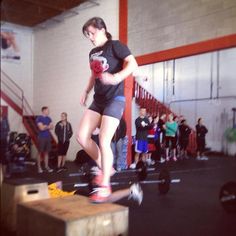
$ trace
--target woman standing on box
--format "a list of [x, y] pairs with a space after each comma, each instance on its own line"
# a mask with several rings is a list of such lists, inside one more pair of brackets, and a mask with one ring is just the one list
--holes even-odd
[[[98, 168], [94, 182], [97, 186], [90, 195], [91, 202], [105, 202], [111, 194], [110, 177], [113, 171], [112, 167], [113, 161], [113, 154], [111, 148], [111, 140], [118, 126], [125, 107], [124, 86], [124, 79], [134, 72], [137, 67], [137, 63], [127, 46], [126, 46], [117, 40], [112, 40], [112, 35], [108, 32], [104, 20], [98, 17], [93, 17], [85, 23], [82, 30], [84, 35], [90, 40], [95, 47], [90, 51], [89, 56], [91, 75], [87, 85], [81, 97], [80, 101], [82, 105], [86, 104], [87, 98], [90, 91], [94, 88], [94, 94], [92, 103], [85, 112], [80, 122], [77, 136], [77, 140], [86, 152], [96, 161]], [[91, 135], [96, 127], [100, 127], [99, 140], [99, 146], [91, 139]]]

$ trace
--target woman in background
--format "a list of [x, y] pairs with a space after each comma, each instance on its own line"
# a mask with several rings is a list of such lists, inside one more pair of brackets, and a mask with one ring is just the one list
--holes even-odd
[[69, 147], [70, 141], [71, 136], [72, 138], [73, 133], [71, 124], [67, 121], [67, 114], [66, 112], [62, 112], [61, 115], [61, 120], [56, 124], [55, 128], [55, 132], [57, 136], [58, 140], [58, 157], [57, 168], [57, 172], [61, 172], [63, 170], [67, 170], [67, 168], [65, 166], [66, 155]]

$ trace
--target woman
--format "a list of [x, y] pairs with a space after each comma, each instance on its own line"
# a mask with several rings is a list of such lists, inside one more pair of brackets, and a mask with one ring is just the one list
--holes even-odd
[[159, 117], [155, 117], [149, 116], [148, 119], [149, 119], [150, 127], [148, 130], [148, 136], [147, 134], [148, 142], [148, 150], [146, 162], [148, 166], [150, 165], [154, 165], [155, 163], [155, 161], [151, 158], [155, 155], [152, 154], [156, 152], [155, 140], [155, 136], [157, 127], [157, 124]]
[[[94, 87], [94, 99], [92, 103], [85, 112], [80, 122], [77, 136], [77, 140], [83, 148], [96, 162], [99, 168], [94, 182], [99, 186], [91, 193], [90, 198], [92, 202], [105, 202], [111, 194], [110, 177], [112, 170], [113, 156], [111, 148], [111, 140], [118, 126], [125, 107], [124, 86], [124, 79], [128, 77], [137, 67], [137, 63], [134, 57], [131, 53], [129, 49], [118, 40], [114, 41], [111, 35], [107, 30], [105, 23], [100, 17], [95, 17], [88, 20], [84, 25], [82, 30], [84, 35], [90, 40], [95, 47], [90, 51], [89, 55], [91, 74], [87, 85], [81, 97], [80, 104], [85, 105], [89, 93]], [[96, 127], [100, 127], [99, 140], [99, 148], [91, 138], [92, 133]]]
[[173, 114], [169, 114], [168, 116], [168, 120], [165, 124], [165, 129], [166, 127], [165, 133], [166, 157], [166, 161], [169, 161], [170, 159], [170, 155], [169, 151], [170, 147], [172, 148], [173, 152], [173, 160], [176, 161], [177, 161], [176, 152], [176, 135], [178, 127], [177, 123], [173, 120]]
[[66, 112], [62, 112], [61, 115], [61, 121], [58, 122], [55, 127], [55, 132], [57, 136], [58, 140], [58, 155], [57, 172], [61, 172], [63, 170], [67, 170], [67, 168], [65, 166], [66, 155], [69, 147], [70, 141], [71, 136], [72, 138], [73, 133], [71, 125], [67, 120], [67, 114]]

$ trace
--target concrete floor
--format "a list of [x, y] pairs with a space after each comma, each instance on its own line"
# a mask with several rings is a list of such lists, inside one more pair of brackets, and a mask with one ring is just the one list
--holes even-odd
[[[230, 180], [236, 181], [236, 161], [226, 160], [222, 160], [219, 158], [213, 158], [205, 163], [200, 163], [196, 162], [183, 164], [177, 162], [176, 167], [172, 166], [170, 168], [172, 178], [180, 178], [182, 183], [176, 184], [172, 184], [170, 192], [164, 196], [153, 193], [153, 186], [143, 186], [145, 196], [143, 204], [139, 209], [130, 208], [130, 235], [159, 235], [174, 236], [185, 235], [198, 236], [209, 235], [213, 236], [220, 235], [236, 235], [236, 215], [230, 215], [224, 211], [219, 202], [219, 192], [222, 185], [226, 182]], [[142, 225], [143, 218], [145, 220]]]
[[[124, 199], [116, 203], [129, 206], [129, 235], [134, 236], [141, 235], [182, 236], [205, 236], [220, 236], [224, 235], [231, 236], [236, 236], [236, 214], [228, 214], [222, 207], [219, 201], [219, 192], [222, 185], [229, 181], [236, 181], [236, 158], [224, 157], [214, 155], [209, 157], [209, 161], [197, 161], [194, 159], [176, 162], [170, 162], [156, 166], [156, 171], [151, 171], [148, 176], [148, 180], [156, 180], [161, 169], [166, 168], [170, 171], [171, 178], [181, 179], [180, 183], [171, 185], [170, 191], [165, 195], [160, 195], [156, 184], [142, 185], [144, 193], [143, 205], [139, 206], [130, 200]], [[12, 178], [19, 178], [26, 177], [39, 178], [50, 183], [60, 180], [63, 181], [63, 189], [67, 191], [74, 190], [74, 183], [82, 182], [79, 176], [69, 177], [69, 173], [77, 173], [78, 167], [72, 162], [66, 164], [69, 168], [67, 172], [46, 174], [37, 175], [35, 167], [30, 169], [27, 173], [14, 175]], [[128, 181], [134, 179], [134, 173], [127, 173], [121, 172], [115, 174], [112, 178], [113, 181]], [[88, 194], [87, 188], [80, 188], [77, 192], [84, 195]], [[114, 191], [126, 186], [113, 187]], [[1, 235], [16, 235], [6, 232]]]

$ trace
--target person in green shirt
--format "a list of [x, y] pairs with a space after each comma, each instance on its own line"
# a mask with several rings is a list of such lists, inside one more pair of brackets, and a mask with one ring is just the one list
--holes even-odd
[[177, 161], [176, 152], [176, 133], [178, 128], [178, 124], [173, 119], [173, 115], [172, 113], [168, 115], [168, 120], [165, 124], [165, 138], [166, 156], [166, 161], [169, 161], [170, 159], [170, 151], [169, 153], [170, 147], [171, 147], [173, 151], [173, 160], [176, 161]]

